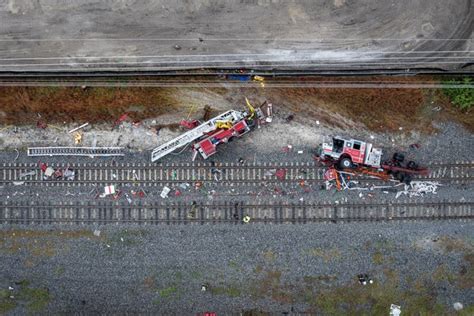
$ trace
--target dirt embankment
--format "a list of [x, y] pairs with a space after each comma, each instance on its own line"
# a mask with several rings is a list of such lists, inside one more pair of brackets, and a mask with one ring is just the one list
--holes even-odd
[[[189, 108], [194, 104], [201, 108], [203, 102], [215, 108], [224, 103], [236, 103], [236, 109], [244, 106], [243, 96], [256, 100], [268, 99], [280, 108], [306, 118], [317, 120], [343, 128], [349, 128], [340, 118], [366, 126], [369, 130], [386, 132], [398, 131], [401, 126], [405, 130], [416, 130], [429, 133], [434, 130], [431, 123], [435, 120], [453, 120], [461, 123], [469, 129], [474, 131], [474, 116], [453, 107], [440, 90], [404, 88], [334, 88], [288, 87], [280, 88], [268, 86], [258, 88], [235, 87], [221, 88], [176, 88], [140, 87], [0, 87], [0, 124], [9, 125], [35, 124], [40, 120], [50, 124], [66, 122], [70, 123], [87, 121], [92, 123], [112, 122], [126, 112], [133, 121], [152, 118], [165, 114], [169, 115], [179, 111], [176, 122], [182, 119], [183, 108]], [[391, 79], [382, 78], [383, 82]], [[335, 79], [325, 79], [331, 81]]]

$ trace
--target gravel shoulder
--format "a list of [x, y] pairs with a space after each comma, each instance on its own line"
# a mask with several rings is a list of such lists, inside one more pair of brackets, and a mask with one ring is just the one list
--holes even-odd
[[[43, 227], [19, 229], [4, 228], [0, 231], [1, 237], [0, 283], [3, 292], [10, 293], [14, 299], [2, 299], [2, 307], [9, 301], [14, 307], [10, 310], [18, 315], [26, 312], [55, 313], [132, 313], [193, 314], [210, 311], [226, 314], [250, 310], [268, 312], [316, 312], [325, 314], [375, 312], [387, 314], [391, 303], [401, 305], [404, 313], [424, 311], [429, 314], [454, 314], [452, 303], [461, 302], [465, 309], [472, 311], [473, 294], [472, 288], [473, 222], [443, 222], [411, 223], [389, 223], [220, 226], [97, 227], [101, 236], [94, 236], [93, 230]], [[358, 273], [368, 273], [375, 283], [367, 286], [360, 285], [356, 278]], [[203, 284], [208, 286], [207, 292], [200, 291]], [[39, 292], [44, 296], [32, 295]]]

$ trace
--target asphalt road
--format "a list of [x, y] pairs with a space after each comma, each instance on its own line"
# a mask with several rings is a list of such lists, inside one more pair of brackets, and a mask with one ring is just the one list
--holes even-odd
[[436, 0], [393, 1], [389, 0], [336, 0], [332, 1], [312, 0], [267, 0], [215, 1], [207, 0], [185, 1], [141, 1], [131, 0], [113, 1], [79, 0], [71, 2], [56, 0], [0, 0], [0, 71], [158, 70], [214, 67], [218, 68], [235, 67], [264, 68], [361, 69], [436, 67], [456, 69], [472, 61], [473, 19], [471, 0], [442, 1]]

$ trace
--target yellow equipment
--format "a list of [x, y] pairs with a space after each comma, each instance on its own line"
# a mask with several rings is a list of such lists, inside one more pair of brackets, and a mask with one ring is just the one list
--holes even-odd
[[229, 129], [233, 127], [231, 126], [233, 126], [231, 121], [216, 121], [215, 124], [216, 128], [223, 129]]
[[253, 119], [255, 115], [256, 110], [255, 109], [250, 103], [248, 99], [246, 98], [245, 98], [247, 106], [249, 109], [250, 114], [248, 119]]

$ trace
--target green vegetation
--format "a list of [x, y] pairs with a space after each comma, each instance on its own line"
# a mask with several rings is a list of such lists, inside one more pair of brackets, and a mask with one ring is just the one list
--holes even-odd
[[160, 296], [160, 297], [164, 298], [168, 298], [172, 296], [173, 295], [177, 294], [178, 290], [176, 286], [174, 285], [167, 287], [159, 290], [158, 292]]
[[4, 289], [0, 290], [0, 314], [4, 314], [10, 311], [15, 308], [19, 304], [26, 304], [28, 311], [34, 313], [42, 311], [49, 303], [51, 298], [48, 290], [43, 288], [37, 288], [29, 287], [29, 281], [25, 280], [16, 283], [19, 287], [13, 290], [6, 290]]
[[[449, 98], [452, 103], [456, 106], [462, 110], [469, 110], [474, 104], [474, 89], [469, 87], [455, 88], [445, 87], [443, 91]], [[467, 85], [474, 84], [473, 79], [466, 77], [461, 80], [457, 79], [453, 79], [445, 82], [446, 85], [451, 85], [456, 84], [458, 85], [463, 84]]]
[[236, 286], [231, 286], [233, 285], [226, 287], [212, 287], [210, 288], [210, 292], [215, 295], [225, 295], [231, 297], [237, 297], [241, 295], [241, 290]]
[[22, 288], [19, 293], [18, 296], [19, 299], [27, 302], [28, 309], [32, 312], [36, 312], [40, 311], [46, 307], [50, 300], [50, 295], [48, 289], [36, 288], [32, 288], [28, 287], [26, 288]]
[[372, 259], [374, 264], [380, 265], [384, 263], [384, 255], [379, 251], [377, 251], [373, 254]]

